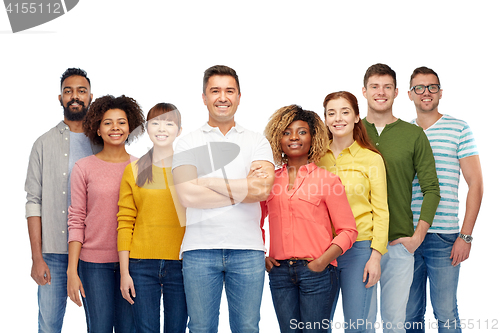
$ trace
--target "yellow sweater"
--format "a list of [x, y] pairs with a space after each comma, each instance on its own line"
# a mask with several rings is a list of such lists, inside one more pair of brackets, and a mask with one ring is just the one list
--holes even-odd
[[153, 166], [153, 183], [147, 183], [142, 187], [136, 186], [136, 161], [126, 167], [122, 178], [120, 190], [118, 220], [118, 237], [117, 241], [118, 251], [130, 251], [130, 258], [143, 259], [155, 259], [178, 260], [180, 248], [185, 230], [185, 211], [179, 203], [175, 191], [170, 190], [174, 189], [171, 168], [162, 168]]
[[389, 220], [389, 213], [387, 201], [387, 195], [386, 172], [384, 162], [382, 156], [368, 149], [361, 148], [356, 140], [351, 146], [343, 150], [337, 158], [333, 157], [333, 152], [329, 149], [321, 159], [317, 165], [339, 176], [345, 188], [348, 200], [355, 218], [358, 232], [357, 241], [370, 240], [372, 241], [371, 247], [383, 254], [387, 252]]

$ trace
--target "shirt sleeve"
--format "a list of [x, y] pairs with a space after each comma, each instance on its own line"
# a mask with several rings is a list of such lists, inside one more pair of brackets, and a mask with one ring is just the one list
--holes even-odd
[[175, 152], [173, 156], [172, 166], [172, 170], [179, 166], [186, 165], [186, 164], [191, 165], [196, 165], [196, 161], [195, 150], [189, 148], [194, 148], [188, 143], [186, 137], [179, 139], [175, 148]]
[[260, 135], [259, 136], [260, 140], [259, 138], [258, 144], [256, 144], [256, 149], [253, 157], [253, 161], [267, 161], [273, 164], [274, 166], [274, 162], [272, 150], [269, 142], [264, 136]]
[[440, 192], [439, 183], [435, 167], [435, 161], [431, 147], [427, 137], [422, 129], [415, 143], [414, 168], [416, 170], [417, 176], [423, 195], [423, 200], [421, 208], [420, 220], [422, 220], [432, 225], [433, 220], [440, 200]]
[[85, 173], [77, 162], [72, 169], [71, 178], [71, 204], [68, 210], [68, 242], [77, 241], [83, 244], [85, 231], [85, 223], [87, 215], [87, 181]]
[[137, 214], [137, 207], [134, 195], [134, 188], [136, 185], [132, 165], [136, 166], [135, 162], [134, 164], [130, 164], [126, 167], [121, 181], [118, 205], [119, 209], [117, 216], [118, 223], [117, 246], [118, 251], [130, 251]]
[[339, 177], [335, 176], [332, 181], [333, 189], [330, 194], [325, 196], [326, 203], [336, 236], [333, 239], [332, 244], [338, 245], [344, 252], [351, 248], [356, 240], [358, 233], [356, 227], [356, 223], [350, 206], [345, 191], [345, 189]]
[[41, 151], [40, 142], [36, 141], [33, 146], [30, 154], [25, 185], [25, 190], [27, 194], [27, 200], [25, 208], [25, 217], [27, 218], [33, 216], [41, 216], [42, 192], [42, 170]]
[[465, 124], [462, 130], [459, 141], [459, 145], [457, 153], [458, 153], [458, 159], [461, 159], [470, 156], [477, 155], [479, 154], [477, 148], [473, 134], [468, 124]]
[[370, 193], [370, 201], [372, 210], [373, 226], [373, 238], [371, 247], [382, 254], [387, 252], [388, 235], [389, 225], [389, 213], [387, 199], [387, 193], [386, 172], [384, 162], [382, 156], [376, 153], [372, 159], [369, 169]]

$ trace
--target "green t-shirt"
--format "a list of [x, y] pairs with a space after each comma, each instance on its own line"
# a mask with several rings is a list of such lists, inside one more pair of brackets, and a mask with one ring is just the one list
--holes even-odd
[[414, 232], [413, 219], [411, 207], [412, 193], [412, 182], [417, 174], [424, 197], [421, 212], [420, 219], [431, 225], [440, 199], [439, 184], [435, 168], [435, 162], [432, 150], [426, 135], [420, 127], [398, 119], [395, 123], [387, 124], [379, 136], [374, 124], [368, 122], [365, 117], [363, 121], [371, 141], [384, 157], [387, 175], [387, 183], [388, 203], [390, 216], [389, 221], [389, 241], [404, 237], [411, 237]]

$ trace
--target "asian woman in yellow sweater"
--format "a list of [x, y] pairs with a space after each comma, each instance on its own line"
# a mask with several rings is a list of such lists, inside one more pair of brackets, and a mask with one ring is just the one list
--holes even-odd
[[147, 131], [154, 147], [138, 160], [128, 165], [123, 174], [120, 191], [118, 222], [118, 246], [121, 276], [121, 294], [132, 306], [137, 332], [160, 332], [160, 299], [163, 294], [164, 322], [164, 332], [186, 332], [187, 315], [182, 272], [182, 263], [179, 259], [179, 252], [185, 230], [185, 210], [179, 203], [174, 189], [171, 168], [174, 141], [181, 131], [181, 115], [174, 105], [160, 102], [150, 110], [147, 116]]

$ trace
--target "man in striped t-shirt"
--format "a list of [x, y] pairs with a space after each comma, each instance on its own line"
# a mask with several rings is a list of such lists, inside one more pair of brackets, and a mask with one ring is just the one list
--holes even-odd
[[[433, 70], [426, 67], [421, 67], [414, 70], [410, 80], [409, 98], [415, 103], [417, 118], [412, 122], [424, 129], [433, 150], [440, 187], [441, 199], [433, 223], [420, 247], [415, 251], [414, 276], [407, 308], [407, 332], [424, 332], [424, 318], [426, 303], [426, 289], [427, 277], [430, 281], [430, 296], [435, 316], [438, 321], [439, 332], [461, 332], [457, 306], [457, 291], [460, 263], [468, 258], [471, 246], [472, 233], [480, 207], [483, 190], [482, 173], [477, 148], [471, 131], [466, 122], [438, 112], [439, 100], [443, 97], [438, 76]], [[468, 186], [466, 209], [464, 220], [460, 230], [458, 214], [459, 209], [458, 190], [461, 169]], [[413, 183], [412, 211], [415, 226], [418, 221], [423, 197], [417, 179]]]

